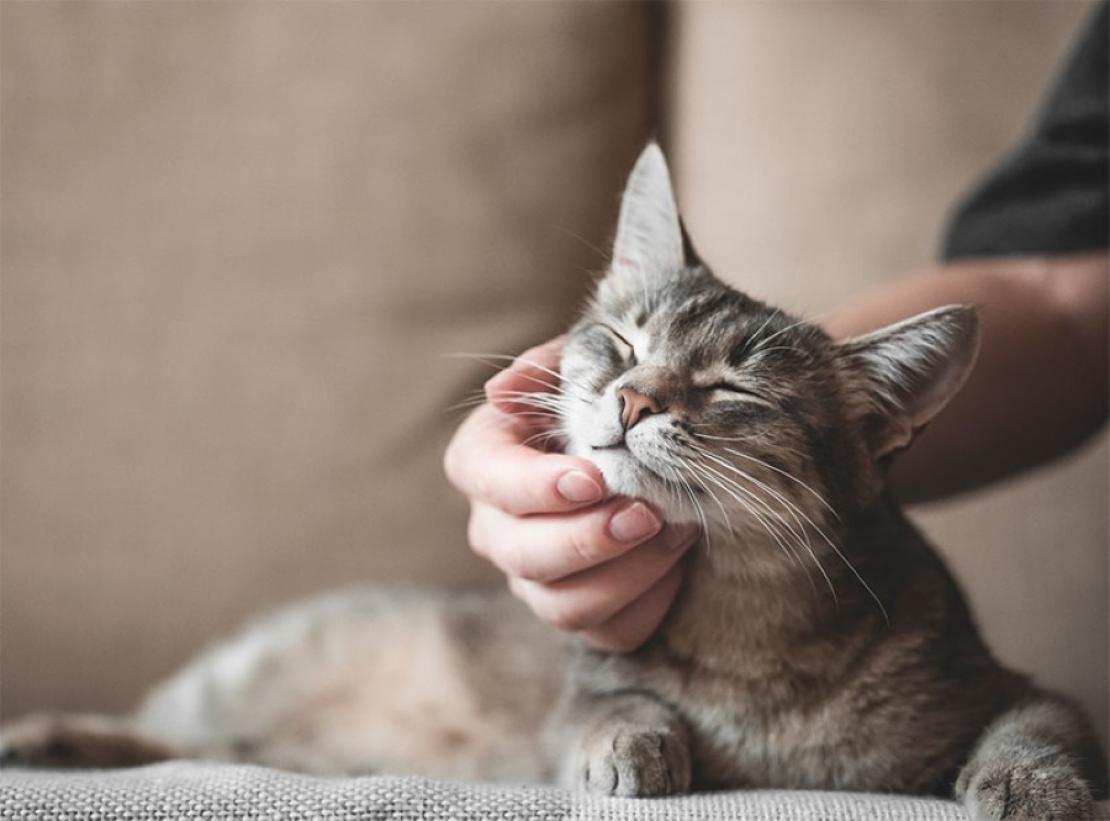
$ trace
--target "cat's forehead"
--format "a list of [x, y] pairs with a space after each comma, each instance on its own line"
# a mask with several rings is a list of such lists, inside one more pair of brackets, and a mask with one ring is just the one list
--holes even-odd
[[783, 323], [783, 314], [709, 277], [691, 277], [685, 287], [677, 286], [650, 293], [632, 294], [603, 306], [602, 315], [635, 349], [640, 360], [654, 359], [689, 368], [702, 368], [716, 365], [733, 366], [738, 364], [746, 344], [762, 333], [773, 331]]

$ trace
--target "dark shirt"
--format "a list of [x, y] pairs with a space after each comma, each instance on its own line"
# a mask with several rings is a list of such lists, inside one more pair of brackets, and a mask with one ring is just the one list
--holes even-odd
[[1110, 243], [1110, 101], [1108, 47], [1110, 24], [1107, 2], [1103, 2], [1091, 15], [1024, 140], [957, 205], [950, 218], [943, 242], [942, 257], [948, 261], [973, 257], [1057, 255], [1106, 248]]

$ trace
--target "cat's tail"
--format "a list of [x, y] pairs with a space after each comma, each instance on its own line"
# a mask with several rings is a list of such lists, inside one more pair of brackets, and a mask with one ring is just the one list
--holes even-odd
[[141, 734], [128, 719], [101, 716], [61, 714], [34, 714], [18, 720], [0, 730], [0, 767], [20, 767], [62, 769], [95, 769], [139, 766], [187, 756], [186, 752]]
[[955, 786], [956, 798], [964, 803], [973, 821], [1089, 821], [1093, 816], [1093, 800], [1105, 796], [1107, 788], [1106, 765], [1090, 724], [1079, 708], [1064, 698], [1043, 693], [1035, 693], [1009, 709], [988, 726], [979, 740], [968, 763], [963, 767]]

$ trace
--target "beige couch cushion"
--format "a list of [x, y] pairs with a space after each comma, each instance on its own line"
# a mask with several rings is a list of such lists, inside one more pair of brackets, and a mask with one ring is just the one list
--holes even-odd
[[145, 686], [253, 610], [340, 583], [415, 578], [457, 585], [494, 577], [464, 546], [464, 508], [441, 477], [441, 451], [459, 415], [446, 410], [490, 372], [483, 366], [443, 356], [453, 351], [515, 351], [564, 327], [615, 218], [616, 191], [648, 132], [651, 16], [641, 4], [487, 3], [226, 3], [3, 4], [3, 499], [2, 650], [4, 715], [41, 707], [118, 709], [128, 706]]

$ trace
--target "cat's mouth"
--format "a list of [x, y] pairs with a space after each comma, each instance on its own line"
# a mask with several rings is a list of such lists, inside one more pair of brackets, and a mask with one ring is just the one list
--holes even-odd
[[611, 451], [618, 452], [620, 451], [629, 452], [625, 441], [623, 439], [614, 443], [602, 445], [590, 445], [591, 449], [595, 451]]
[[619, 441], [607, 444], [590, 445], [591, 451], [600, 454], [608, 454], [617, 458], [626, 471], [631, 467], [637, 485], [647, 481], [664, 486], [668, 490], [676, 490], [688, 492], [692, 491], [700, 494], [700, 489], [695, 486], [691, 488], [687, 485], [676, 480], [673, 470], [669, 471], [671, 475], [664, 473], [663, 468], [655, 467], [640, 457], [628, 447], [626, 440], [622, 437]]

